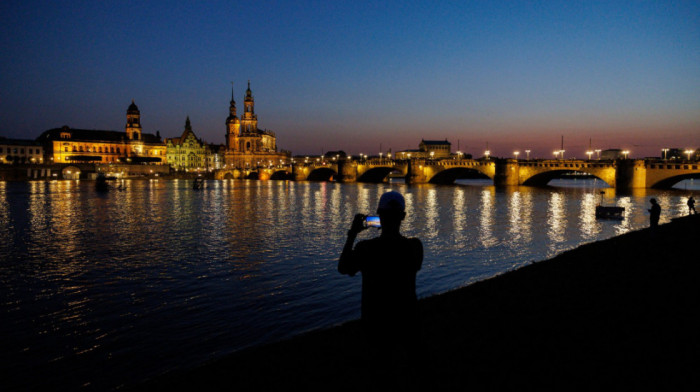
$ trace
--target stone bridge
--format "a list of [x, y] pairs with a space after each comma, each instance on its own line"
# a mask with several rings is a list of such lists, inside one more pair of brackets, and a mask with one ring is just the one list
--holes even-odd
[[429, 160], [404, 160], [375, 159], [360, 161], [351, 161], [345, 160], [325, 162], [316, 162], [308, 164], [296, 164], [293, 168], [293, 176], [295, 180], [334, 180], [340, 182], [371, 182], [378, 183], [387, 180], [390, 175], [405, 178], [408, 183], [435, 183], [446, 184], [453, 183], [455, 179], [462, 178], [466, 176], [488, 178], [494, 179], [495, 167], [494, 161], [456, 160], [433, 161]]
[[504, 159], [479, 160], [465, 159], [427, 160], [417, 159], [407, 160], [373, 159], [360, 161], [346, 160], [305, 163], [297, 163], [291, 166], [283, 166], [250, 170], [231, 169], [215, 171], [215, 179], [239, 179], [243, 178], [268, 179], [291, 179], [300, 181], [375, 182], [385, 182], [390, 176], [403, 177], [407, 183], [423, 183], [450, 184], [460, 178], [490, 178], [499, 186], [515, 186], [519, 185], [544, 186], [552, 179], [559, 178], [565, 173], [585, 173], [599, 178], [610, 186], [623, 189], [630, 188], [669, 188], [679, 181], [690, 178], [700, 178], [700, 166], [698, 162], [678, 162], [643, 160], [618, 160], [610, 161], [588, 160], [526, 160]]
[[649, 160], [637, 160], [627, 159], [609, 161], [569, 160], [554, 160], [520, 161], [513, 159], [497, 160], [495, 181], [495, 185], [521, 185], [542, 186], [547, 184], [551, 179], [559, 177], [564, 173], [569, 172], [587, 173], [600, 179], [612, 187], [620, 189], [643, 188], [668, 188], [685, 179], [694, 178], [700, 178], [700, 165], [696, 162], [673, 162]]

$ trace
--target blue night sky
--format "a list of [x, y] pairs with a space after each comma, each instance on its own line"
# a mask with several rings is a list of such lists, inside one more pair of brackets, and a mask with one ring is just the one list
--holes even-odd
[[65, 125], [87, 129], [124, 130], [126, 109], [133, 98], [141, 111], [144, 132], [179, 137], [189, 114], [195, 134], [209, 142], [223, 143], [233, 80], [240, 116], [247, 80], [251, 81], [260, 126], [277, 132], [279, 147], [300, 155], [342, 149], [350, 153], [378, 154], [381, 143], [383, 151], [416, 148], [421, 139], [450, 139], [454, 149], [481, 156], [487, 142], [494, 156], [511, 156], [514, 150], [532, 149], [531, 156], [551, 157], [563, 134], [568, 157], [583, 157], [591, 138], [594, 148], [629, 148], [636, 157], [659, 155], [661, 147], [700, 148], [700, 1], [454, 1], [373, 2], [307, 1], [145, 1], [133, 2], [51, 1], [41, 2], [4, 0], [0, 6], [0, 136], [33, 139], [45, 130]]

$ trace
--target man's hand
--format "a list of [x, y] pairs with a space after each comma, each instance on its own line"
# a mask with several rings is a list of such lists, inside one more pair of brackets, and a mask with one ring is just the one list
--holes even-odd
[[364, 226], [364, 221], [366, 217], [365, 215], [361, 214], [356, 214], [353, 220], [351, 228], [348, 234], [351, 235], [356, 235], [360, 232], [368, 228]]

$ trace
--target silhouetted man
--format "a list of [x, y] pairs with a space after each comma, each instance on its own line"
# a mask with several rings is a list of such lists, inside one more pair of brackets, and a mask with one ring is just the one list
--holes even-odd
[[658, 224], [660, 217], [661, 209], [655, 198], [650, 198], [650, 202], [652, 205], [650, 209], [648, 210], [650, 213], [650, 227], [654, 227], [658, 226]]
[[690, 196], [687, 202], [687, 203], [689, 210], [689, 215], [692, 214], [696, 214], [695, 203], [693, 196]]
[[415, 344], [418, 338], [417, 299], [415, 289], [416, 273], [421, 268], [423, 257], [423, 249], [421, 241], [416, 238], [406, 238], [400, 234], [400, 225], [405, 216], [405, 200], [400, 193], [393, 191], [382, 194], [377, 211], [381, 224], [381, 236], [372, 239], [361, 241], [352, 249], [357, 234], [365, 229], [364, 224], [365, 215], [359, 214], [355, 216], [344, 248], [339, 260], [338, 269], [340, 273], [353, 276], [359, 271], [362, 275], [362, 323], [370, 345], [375, 350], [402, 350]]

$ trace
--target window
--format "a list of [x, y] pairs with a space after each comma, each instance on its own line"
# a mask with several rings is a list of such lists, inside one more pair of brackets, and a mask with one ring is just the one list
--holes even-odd
[[64, 152], [68, 152], [68, 147], [64, 147]]

